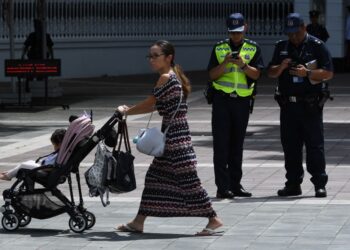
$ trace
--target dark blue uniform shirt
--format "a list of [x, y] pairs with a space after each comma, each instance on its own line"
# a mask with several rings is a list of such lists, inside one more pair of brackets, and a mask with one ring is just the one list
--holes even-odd
[[[281, 64], [283, 60], [287, 58], [291, 58], [295, 62], [299, 64], [304, 64], [316, 60], [318, 69], [320, 68], [329, 71], [333, 71], [333, 67], [332, 58], [328, 50], [323, 42], [315, 37], [307, 34], [302, 44], [297, 47], [290, 43], [289, 40], [278, 41], [275, 46], [275, 49], [272, 60], [268, 67]], [[278, 83], [279, 91], [282, 95], [293, 96], [304, 96], [309, 94], [321, 92], [322, 90], [322, 84], [312, 85], [307, 77], [302, 78], [298, 81], [294, 80], [292, 75], [289, 74], [289, 69], [285, 69], [281, 74], [278, 79]]]

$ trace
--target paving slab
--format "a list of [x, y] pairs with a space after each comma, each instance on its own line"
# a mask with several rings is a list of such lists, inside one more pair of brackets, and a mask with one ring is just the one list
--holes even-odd
[[[250, 198], [237, 198], [233, 200], [219, 200], [214, 197], [216, 192], [212, 159], [211, 108], [205, 101], [202, 94], [206, 81], [206, 72], [188, 72], [193, 84], [193, 92], [189, 100], [189, 110], [188, 117], [194, 146], [198, 159], [197, 171], [202, 183], [212, 198], [214, 208], [224, 221], [223, 234], [207, 237], [195, 237], [194, 233], [201, 230], [206, 224], [206, 218], [147, 218], [143, 234], [135, 234], [115, 232], [113, 226], [130, 221], [137, 212], [146, 172], [152, 158], [138, 153], [132, 144], [132, 149], [135, 156], [135, 171], [138, 187], [134, 192], [111, 195], [111, 205], [103, 207], [99, 199], [89, 197], [84, 178], [81, 177], [85, 206], [96, 215], [96, 225], [91, 229], [79, 234], [71, 232], [68, 225], [69, 216], [65, 214], [44, 220], [34, 220], [26, 227], [10, 233], [0, 228], [0, 249], [190, 249], [335, 249], [349, 249], [350, 237], [350, 131], [350, 88], [348, 84], [349, 74], [337, 74], [330, 84], [334, 100], [327, 102], [324, 112], [325, 144], [328, 177], [328, 198], [315, 198], [309, 174], [305, 173], [304, 181], [302, 185], [303, 195], [299, 197], [280, 198], [276, 196], [276, 191], [283, 186], [285, 174], [282, 149], [279, 137], [279, 109], [273, 98], [274, 82], [264, 76], [259, 83], [259, 89], [254, 111], [250, 119], [244, 149], [242, 185], [254, 195]], [[33, 159], [50, 151], [49, 136], [54, 129], [68, 126], [68, 116], [92, 110], [94, 114], [94, 123], [97, 129], [108, 119], [118, 105], [136, 103], [148, 95], [154, 83], [155, 75], [108, 77], [81, 79], [56, 79], [63, 90], [63, 97], [49, 98], [49, 105], [42, 106], [43, 99], [38, 98], [33, 101], [32, 106], [18, 107], [10, 105], [0, 109], [0, 172], [12, 167], [22, 161]], [[147, 123], [148, 114], [128, 117], [129, 134], [131, 138]], [[92, 164], [94, 157], [94, 149], [80, 165], [80, 172], [84, 173]], [[0, 192], [9, 188], [12, 182], [0, 181]], [[60, 188], [65, 195], [69, 193], [67, 184], [62, 184]], [[160, 124], [161, 118], [156, 115], [152, 121], [154, 125]], [[69, 104], [71, 109], [65, 110], [59, 104]], [[77, 196], [77, 187], [75, 181], [72, 188]]]

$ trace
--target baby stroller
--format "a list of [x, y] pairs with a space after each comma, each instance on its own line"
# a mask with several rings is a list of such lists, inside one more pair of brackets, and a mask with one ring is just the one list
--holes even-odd
[[[79, 167], [80, 162], [87, 156], [100, 141], [106, 139], [113, 131], [114, 125], [121, 120], [122, 116], [117, 111], [102, 127], [92, 135], [94, 127], [91, 123], [91, 119], [87, 116], [82, 116], [71, 122], [65, 135], [54, 166], [42, 166], [31, 170], [25, 169], [20, 169], [17, 175], [17, 179], [10, 189], [6, 189], [3, 193], [5, 204], [0, 209], [3, 214], [2, 221], [3, 228], [8, 231], [14, 231], [21, 227], [27, 226], [31, 222], [31, 218], [44, 219], [50, 218], [61, 214], [67, 212], [70, 217], [69, 222], [69, 227], [74, 232], [79, 233], [94, 226], [96, 220], [95, 215], [84, 208], [80, 182]], [[75, 174], [79, 193], [79, 204], [75, 204], [72, 185], [71, 173]], [[68, 180], [70, 196], [70, 200], [58, 189], [58, 185], [66, 181]], [[34, 188], [35, 183], [41, 184], [43, 188]]]

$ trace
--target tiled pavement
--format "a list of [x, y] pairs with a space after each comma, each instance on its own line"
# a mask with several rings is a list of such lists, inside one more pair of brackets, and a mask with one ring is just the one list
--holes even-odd
[[[263, 78], [261, 82], [254, 112], [251, 117], [245, 144], [243, 186], [254, 194], [252, 198], [239, 198], [232, 200], [217, 200], [213, 197], [213, 206], [224, 222], [224, 234], [210, 237], [193, 237], [194, 233], [202, 229], [206, 223], [206, 218], [149, 218], [146, 222], [144, 234], [117, 233], [112, 230], [115, 225], [129, 221], [137, 211], [146, 171], [151, 158], [140, 154], [134, 150], [138, 189], [133, 192], [120, 195], [112, 195], [110, 206], [104, 208], [97, 199], [88, 197], [84, 177], [82, 183], [86, 205], [97, 217], [96, 225], [82, 234], [76, 234], [69, 231], [67, 214], [44, 220], [33, 219], [29, 225], [12, 233], [0, 229], [0, 249], [245, 249], [349, 249], [350, 237], [350, 172], [350, 137], [349, 133], [350, 119], [350, 89], [347, 85], [350, 74], [339, 74], [330, 82], [335, 100], [326, 104], [324, 115], [327, 167], [329, 175], [328, 198], [315, 198], [313, 187], [309, 180], [310, 176], [307, 172], [302, 186], [303, 195], [299, 197], [285, 198], [276, 197], [276, 190], [284, 185], [283, 155], [279, 139], [279, 110], [272, 97], [273, 81]], [[140, 76], [132, 78], [125, 77], [71, 80], [62, 81], [61, 85], [64, 89], [64, 98], [50, 99], [50, 103], [70, 103], [70, 110], [64, 110], [59, 107], [41, 107], [23, 108], [7, 107], [0, 111], [0, 172], [26, 159], [32, 159], [49, 151], [49, 135], [54, 128], [67, 126], [67, 119], [70, 114], [78, 114], [84, 110], [94, 109], [94, 122], [97, 128], [112, 114], [114, 107], [120, 104], [131, 104], [140, 100], [149, 93], [154, 77], [146, 76]], [[193, 141], [198, 159], [198, 173], [210, 196], [214, 197], [216, 189], [214, 183], [212, 157], [212, 142], [210, 130], [211, 108], [204, 101], [201, 91], [205, 78], [201, 72], [194, 72], [192, 75], [194, 91], [189, 102], [189, 120]], [[129, 132], [131, 136], [146, 123], [148, 116], [141, 116], [128, 117]], [[82, 173], [92, 164], [93, 152], [80, 164]], [[0, 191], [10, 187], [10, 182], [0, 181]], [[156, 116], [152, 122], [160, 124], [160, 118]], [[64, 183], [61, 188], [67, 193], [67, 187]]]

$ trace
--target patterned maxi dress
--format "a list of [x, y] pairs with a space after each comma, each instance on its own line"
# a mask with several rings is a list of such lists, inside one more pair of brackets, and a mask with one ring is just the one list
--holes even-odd
[[[148, 170], [146, 175], [144, 188], [138, 214], [146, 216], [167, 217], [191, 216], [196, 217], [212, 217], [216, 216], [207, 193], [202, 187], [196, 171], [196, 156], [192, 145], [187, 118], [187, 105], [186, 101], [183, 97], [181, 105], [174, 118], [166, 136], [165, 154], [161, 157], [155, 157]], [[156, 98], [156, 106], [159, 113], [163, 117], [162, 126], [163, 131], [167, 126], [180, 101], [180, 95], [183, 95], [181, 83], [178, 80], [175, 75], [171, 75], [169, 81], [163, 85], [153, 89], [153, 93]]]

